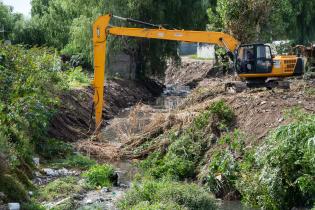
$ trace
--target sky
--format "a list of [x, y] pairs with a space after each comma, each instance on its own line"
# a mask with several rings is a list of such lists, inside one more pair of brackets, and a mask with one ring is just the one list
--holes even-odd
[[14, 12], [22, 13], [23, 14], [27, 17], [30, 17], [31, 15], [31, 3], [30, 5], [31, 0], [0, 0], [1, 1], [6, 5], [9, 5], [14, 7]]

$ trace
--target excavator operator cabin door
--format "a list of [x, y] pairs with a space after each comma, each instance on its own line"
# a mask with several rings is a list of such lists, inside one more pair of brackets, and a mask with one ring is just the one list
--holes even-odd
[[256, 73], [271, 73], [272, 71], [272, 57], [271, 50], [270, 46], [266, 45], [257, 45], [255, 46], [256, 54], [256, 61], [255, 65], [256, 69]]
[[272, 71], [272, 60], [271, 49], [269, 46], [262, 44], [253, 44], [249, 45], [243, 45], [239, 48], [237, 58], [236, 64], [237, 70], [239, 73], [246, 74], [254, 74], [267, 73], [271, 73]]

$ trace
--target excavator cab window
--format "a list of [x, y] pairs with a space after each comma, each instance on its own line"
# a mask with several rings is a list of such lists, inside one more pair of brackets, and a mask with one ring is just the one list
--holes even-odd
[[256, 64], [256, 72], [259, 73], [270, 73], [272, 70], [272, 57], [271, 50], [270, 46], [266, 45], [259, 45], [257, 46], [256, 47], [256, 57], [257, 55]]
[[239, 48], [237, 56], [236, 65], [237, 71], [240, 73], [246, 74], [246, 73], [250, 74], [257, 73], [270, 73], [272, 70], [272, 58], [271, 49], [269, 46], [261, 44], [255, 44], [253, 45], [244, 45]]

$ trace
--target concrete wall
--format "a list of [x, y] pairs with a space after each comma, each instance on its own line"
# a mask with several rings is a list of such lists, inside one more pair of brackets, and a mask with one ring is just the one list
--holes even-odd
[[130, 56], [123, 53], [119, 53], [115, 54], [111, 54], [109, 57], [108, 64], [108, 69], [109, 69], [107, 73], [112, 76], [118, 76], [122, 78], [129, 79], [135, 79], [135, 71], [136, 67], [135, 64], [130, 57]]
[[198, 43], [197, 52], [197, 57], [200, 58], [211, 59], [215, 59], [215, 50], [214, 45], [206, 44], [202, 43]]
[[180, 56], [195, 55], [197, 52], [197, 44], [195, 43], [188, 43], [182, 42], [179, 47], [178, 52]]

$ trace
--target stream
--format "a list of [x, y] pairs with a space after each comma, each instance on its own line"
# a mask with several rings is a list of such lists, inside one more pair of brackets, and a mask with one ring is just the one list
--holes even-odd
[[[137, 133], [149, 123], [152, 119], [154, 114], [163, 113], [167, 113], [179, 106], [190, 92], [190, 88], [187, 86], [167, 86], [162, 95], [155, 100], [155, 102], [147, 104], [141, 104], [139, 107], [135, 106], [123, 110], [113, 119], [109, 121], [107, 126], [102, 130], [100, 138], [102, 141], [117, 145], [118, 147], [133, 134]], [[95, 209], [117, 210], [116, 203], [123, 196], [130, 186], [133, 179], [138, 170], [134, 163], [129, 160], [110, 161], [114, 167], [118, 176], [117, 186], [110, 188], [105, 188], [94, 190], [89, 190], [77, 193], [67, 198], [50, 202], [45, 202], [41, 203], [48, 209], [51, 209], [63, 203], [69, 202], [70, 199], [75, 205], [78, 210]], [[55, 179], [68, 176], [75, 176], [79, 178], [79, 183], [84, 181], [80, 176], [80, 171], [73, 171], [65, 169], [52, 169], [48, 168], [43, 170], [45, 174], [42, 176], [38, 175], [34, 182], [39, 185], [45, 185]], [[223, 201], [218, 199], [219, 210], [251, 210], [243, 206], [240, 201]], [[130, 116], [134, 114], [132, 110], [136, 110], [136, 126], [134, 127], [132, 120]]]
[[[141, 119], [138, 123], [137, 129], [132, 131], [132, 132], [136, 132], [146, 125], [150, 122], [150, 117], [152, 113], [167, 112], [174, 109], [180, 105], [188, 94], [191, 92], [190, 88], [187, 86], [167, 86], [164, 91], [162, 95], [156, 99], [154, 103], [147, 104], [150, 109], [153, 109], [148, 113], [141, 113], [141, 116], [136, 116]], [[117, 117], [109, 122], [109, 126], [108, 126], [102, 130], [102, 138], [103, 138], [113, 143], [121, 144], [121, 140], [118, 138], [119, 134], [118, 135], [117, 130], [123, 130], [119, 132], [131, 132], [132, 129], [128, 123], [130, 114], [132, 108], [127, 108], [120, 113]], [[137, 172], [137, 168], [131, 162], [127, 161], [120, 161], [116, 162], [111, 162], [116, 168], [119, 175], [119, 183], [122, 184], [123, 188], [120, 187], [112, 189], [112, 193], [116, 194], [121, 196], [128, 188], [134, 176]], [[252, 210], [249, 208], [244, 207], [240, 201], [226, 201], [218, 200], [219, 208], [221, 210]], [[120, 129], [117, 129], [117, 126], [120, 126]], [[111, 209], [115, 209], [113, 205]]]

